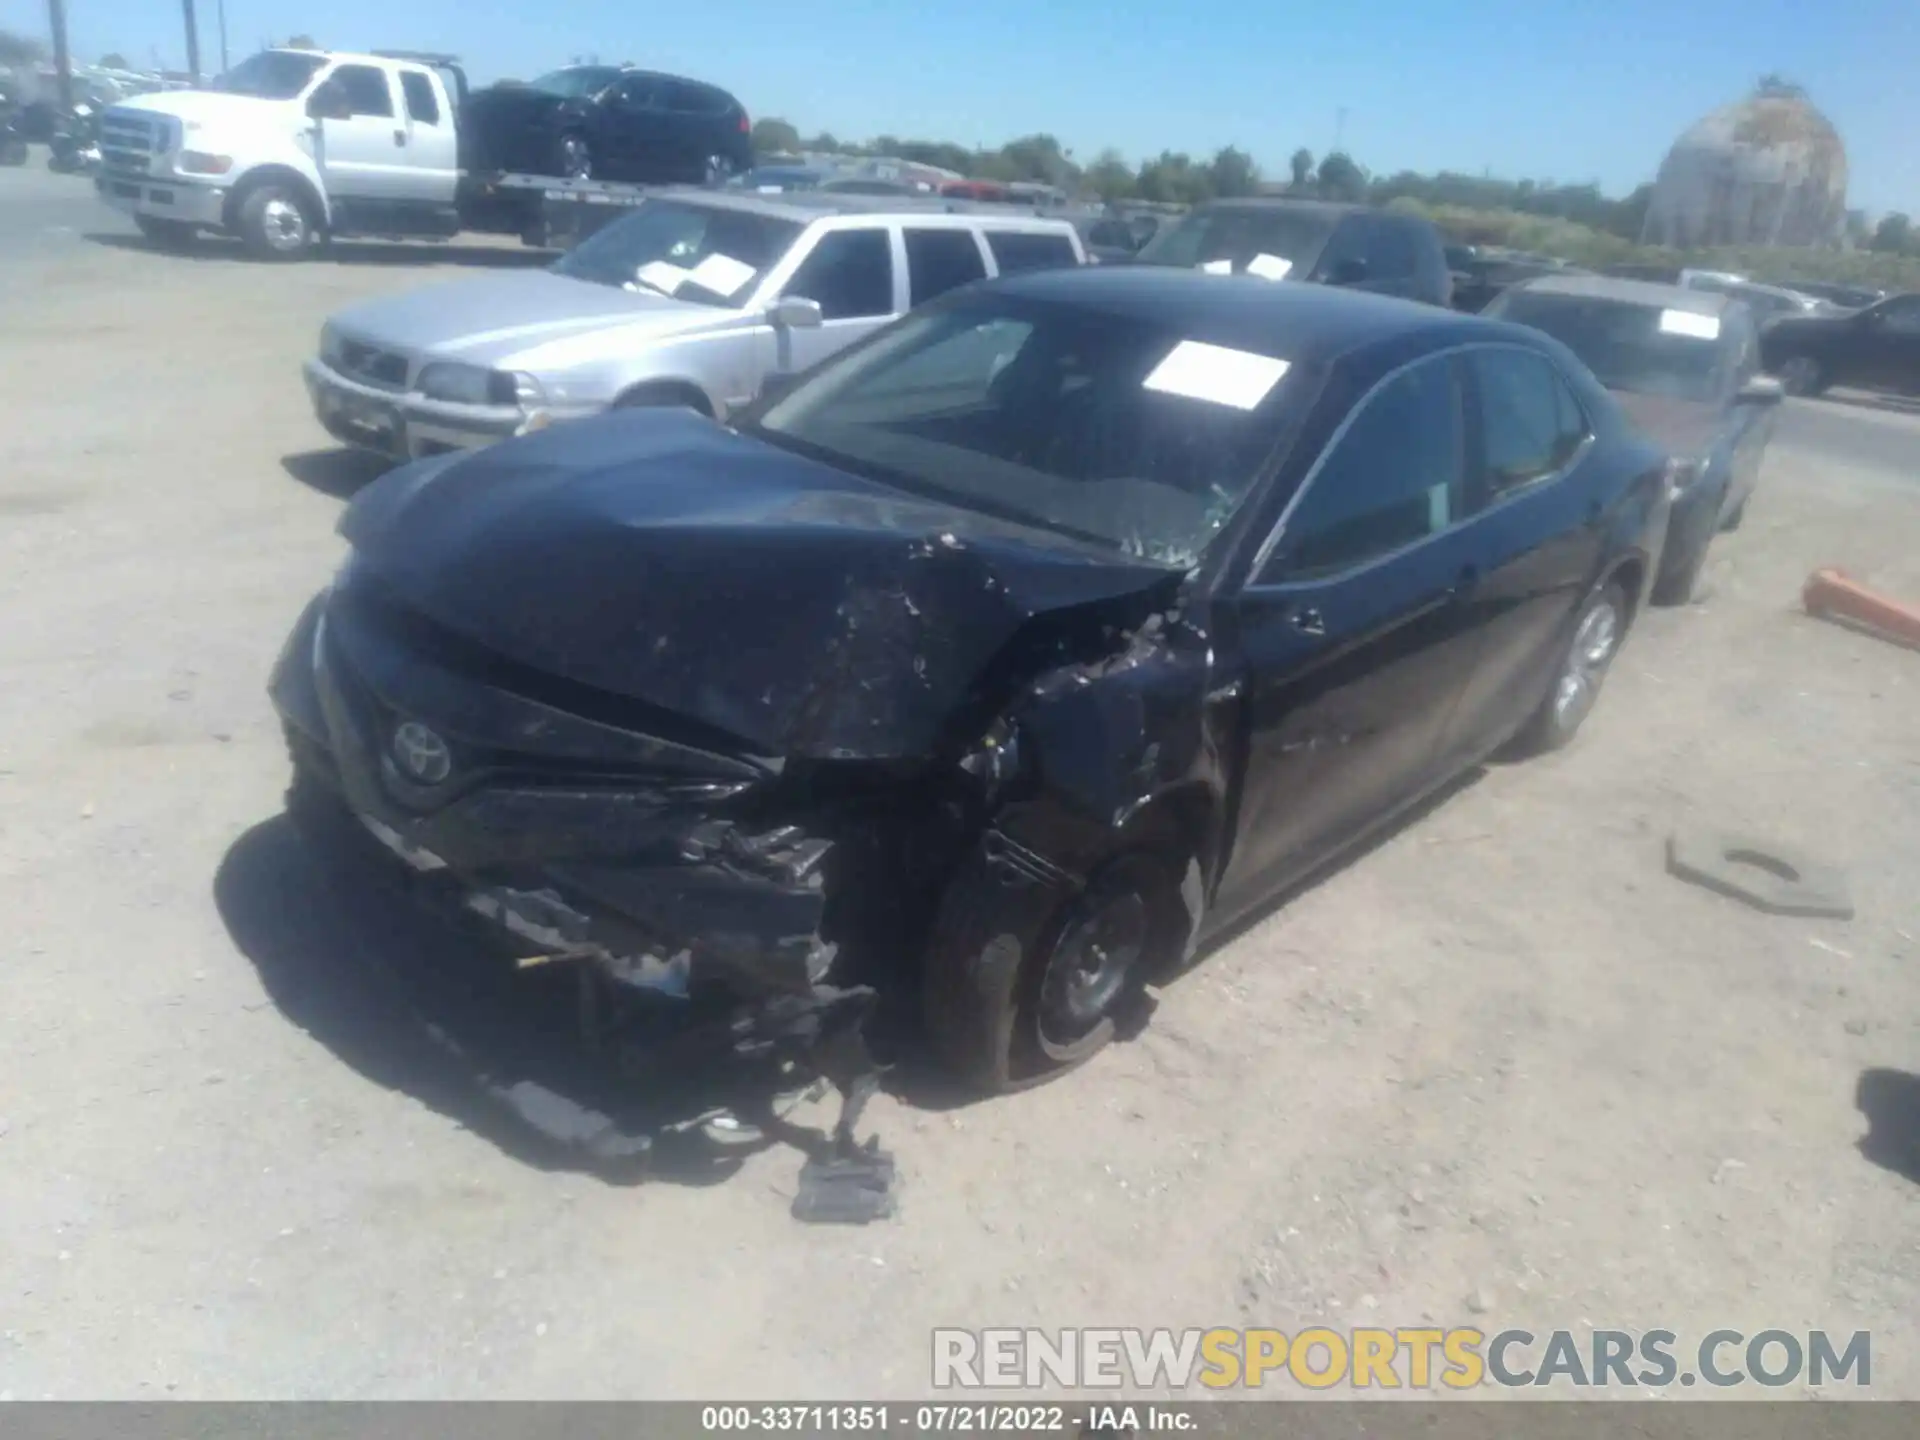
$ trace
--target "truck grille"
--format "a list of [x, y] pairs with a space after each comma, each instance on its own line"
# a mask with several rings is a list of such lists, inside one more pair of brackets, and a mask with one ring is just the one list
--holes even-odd
[[142, 175], [149, 173], [154, 161], [170, 149], [171, 122], [163, 117], [117, 108], [109, 108], [101, 120], [101, 146], [103, 167], [109, 170]]
[[396, 391], [404, 389], [407, 381], [408, 364], [405, 356], [368, 343], [350, 339], [341, 339], [334, 362], [342, 373], [371, 385]]

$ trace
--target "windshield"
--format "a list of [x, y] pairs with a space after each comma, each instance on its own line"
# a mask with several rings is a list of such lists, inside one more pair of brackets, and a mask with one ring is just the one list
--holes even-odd
[[1163, 227], [1138, 253], [1139, 262], [1190, 268], [1227, 261], [1237, 274], [1262, 255], [1287, 262], [1293, 271], [1305, 271], [1318, 255], [1332, 226], [1319, 214], [1271, 206], [1195, 210], [1175, 223]]
[[748, 426], [763, 438], [902, 489], [1170, 568], [1192, 567], [1246, 498], [1276, 441], [1298, 386], [1284, 384], [1285, 362], [1267, 356], [1201, 345], [1168, 328], [1071, 306], [977, 295], [914, 312], [873, 341], [829, 362]]
[[599, 93], [617, 80], [621, 72], [611, 67], [580, 66], [569, 67], [542, 75], [527, 83], [528, 87], [564, 98], [585, 98]]
[[1724, 349], [1717, 336], [1718, 322], [1711, 317], [1689, 315], [1688, 320], [1713, 326], [1717, 334], [1711, 339], [1663, 328], [1663, 316], [1673, 314], [1653, 306], [1621, 301], [1508, 292], [1487, 309], [1486, 315], [1540, 330], [1570, 348], [1604, 386], [1613, 390], [1706, 402], [1715, 401], [1719, 392], [1719, 371]]
[[803, 228], [798, 222], [760, 214], [676, 201], [648, 200], [628, 216], [600, 229], [554, 264], [553, 272], [570, 278], [613, 287], [653, 291], [704, 304], [732, 307], [742, 304], [756, 282], [786, 252]]
[[324, 55], [293, 51], [270, 50], [258, 53], [211, 81], [208, 88], [214, 91], [274, 100], [294, 99], [303, 92], [316, 72], [328, 62]]

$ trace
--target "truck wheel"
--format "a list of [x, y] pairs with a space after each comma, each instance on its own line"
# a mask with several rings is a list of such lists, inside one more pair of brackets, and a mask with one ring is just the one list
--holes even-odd
[[721, 188], [733, 177], [734, 168], [730, 160], [720, 154], [708, 157], [703, 168], [703, 184], [710, 188]]
[[314, 239], [314, 223], [305, 200], [292, 185], [270, 179], [250, 190], [239, 205], [238, 230], [243, 246], [258, 259], [289, 260], [301, 257]]
[[569, 180], [590, 180], [593, 174], [592, 156], [585, 137], [576, 133], [569, 133], [560, 137], [558, 151], [558, 170], [560, 175]]
[[1816, 361], [1806, 356], [1796, 356], [1783, 363], [1778, 372], [1783, 387], [1790, 396], [1810, 397], [1817, 395], [1828, 387], [1822, 366]]
[[142, 214], [133, 216], [137, 228], [145, 239], [157, 248], [168, 250], [178, 250], [187, 248], [195, 237], [194, 227], [183, 222]]

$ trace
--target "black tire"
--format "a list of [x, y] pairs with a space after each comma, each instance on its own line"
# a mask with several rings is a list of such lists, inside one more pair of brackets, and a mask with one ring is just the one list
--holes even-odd
[[1711, 531], [1677, 567], [1668, 569], [1663, 559], [1662, 572], [1651, 589], [1649, 598], [1652, 604], [1665, 608], [1681, 606], [1692, 603], [1708, 558], [1711, 539]]
[[[1011, 936], [983, 936], [963, 924], [929, 951], [923, 990], [923, 1019], [933, 1051], [956, 1077], [984, 1093], [1003, 1093], [1050, 1080], [1086, 1062], [1108, 1045], [1141, 1000], [1145, 982], [1171, 968], [1184, 930], [1176, 869], [1155, 853], [1129, 850], [1105, 863], [1084, 889], [1059, 906], [1030, 955], [1021, 955]], [[981, 882], [963, 875], [957, 885], [978, 896]]]
[[1738, 530], [1743, 522], [1748, 499], [1744, 497], [1731, 513], [1723, 520], [1720, 528], [1722, 532], [1732, 532]]
[[192, 226], [183, 222], [141, 214], [133, 216], [136, 227], [150, 244], [162, 249], [175, 250], [187, 248], [194, 238], [195, 232]]
[[289, 262], [303, 257], [314, 242], [317, 225], [310, 202], [293, 184], [268, 179], [246, 191], [237, 206], [237, 230], [244, 248], [257, 259]]
[[1778, 368], [1777, 374], [1786, 393], [1798, 397], [1814, 397], [1825, 391], [1830, 383], [1823, 365], [1809, 357], [1798, 356], [1788, 358]]
[[[1623, 585], [1616, 579], [1606, 580], [1589, 592], [1576, 615], [1567, 642], [1542, 701], [1516, 737], [1511, 748], [1516, 756], [1540, 755], [1567, 746], [1594, 708], [1606, 675], [1624, 637], [1630, 618], [1630, 603]], [[1584, 694], [1571, 704], [1567, 691], [1570, 674], [1580, 674]], [[1604, 653], [1596, 653], [1598, 637], [1594, 632], [1595, 625], [1605, 627]], [[1611, 621], [1596, 618], [1610, 612]]]
[[722, 188], [735, 173], [733, 163], [724, 156], [713, 155], [708, 157], [703, 166], [701, 180], [704, 185], [710, 188]]
[[556, 173], [563, 178], [571, 180], [589, 180], [593, 178], [593, 159], [586, 137], [576, 132], [566, 132], [558, 138], [556, 156]]

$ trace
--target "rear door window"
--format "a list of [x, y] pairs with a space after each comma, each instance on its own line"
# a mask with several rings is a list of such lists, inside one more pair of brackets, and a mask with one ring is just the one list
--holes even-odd
[[343, 92], [355, 117], [365, 116], [391, 118], [394, 114], [393, 102], [386, 72], [372, 66], [350, 64], [337, 67], [330, 78]]
[[1068, 267], [1078, 264], [1078, 258], [1069, 237], [1060, 234], [1002, 231], [987, 231], [987, 239], [999, 273], [1004, 275], [1042, 269]]
[[408, 118], [415, 123], [432, 125], [440, 123], [440, 109], [431, 81], [424, 72], [403, 71], [400, 78]]
[[1558, 474], [1572, 460], [1589, 432], [1584, 412], [1557, 370], [1545, 359], [1522, 349], [1479, 349], [1470, 354], [1478, 395], [1482, 440], [1481, 472], [1489, 501]]
[[985, 278], [986, 266], [973, 231], [961, 229], [928, 229], [909, 227], [904, 231], [910, 283], [910, 304], [916, 306], [960, 286]]
[[811, 299], [820, 304], [824, 320], [883, 317], [894, 312], [893, 262], [890, 234], [885, 228], [840, 229], [822, 234], [783, 291], [785, 295]]

